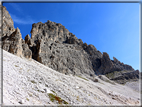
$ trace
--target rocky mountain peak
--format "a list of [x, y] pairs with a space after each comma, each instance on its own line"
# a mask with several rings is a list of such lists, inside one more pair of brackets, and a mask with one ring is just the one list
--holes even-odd
[[25, 43], [29, 45], [31, 45], [31, 39], [29, 35], [29, 34], [25, 36]]
[[[44, 23], [40, 22], [32, 24], [31, 35], [31, 39], [29, 35], [25, 35], [25, 40], [22, 39], [21, 36], [20, 30], [18, 28], [14, 28], [12, 19], [5, 7], [3, 7], [3, 30], [4, 30], [2, 39], [3, 41], [2, 48], [7, 51], [16, 55], [30, 59], [32, 58], [33, 59], [57, 71], [66, 74], [78, 75], [82, 75], [93, 80], [96, 75], [102, 74], [106, 75], [115, 71], [118, 71], [121, 76], [124, 72], [120, 73], [120, 71], [127, 71], [131, 72], [135, 70], [129, 65], [124, 64], [122, 63], [114, 57], [113, 60], [110, 59], [108, 54], [105, 52], [102, 53], [96, 49], [96, 47], [92, 45], [88, 45], [87, 43], [82, 43], [84, 42], [80, 39], [79, 39], [72, 33], [61, 24], [59, 23], [53, 22], [49, 20], [48, 21]], [[139, 72], [133, 72], [137, 75], [134, 76], [137, 77], [138, 73]], [[131, 80], [131, 75], [130, 78]], [[121, 78], [116, 78], [119, 79]]]
[[66, 26], [61, 25], [63, 24], [53, 22], [49, 20], [47, 22], [43, 23], [41, 22], [35, 23], [32, 25], [31, 36], [31, 37], [34, 43], [38, 38], [38, 40], [42, 40], [41, 39], [45, 41], [52, 41], [60, 43], [75, 44], [79, 45], [83, 45], [83, 44], [82, 40], [77, 38], [74, 34], [68, 31], [69, 30], [64, 27]]
[[13, 24], [13, 20], [12, 20], [10, 15], [8, 11], [7, 12], [6, 7], [3, 6], [2, 11], [3, 9], [3, 35], [2, 36], [8, 35], [6, 36], [8, 36], [14, 31], [15, 31], [14, 25]]

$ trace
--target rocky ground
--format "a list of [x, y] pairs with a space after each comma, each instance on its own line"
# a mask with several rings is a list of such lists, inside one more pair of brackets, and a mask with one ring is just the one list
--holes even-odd
[[141, 87], [140, 84], [140, 80], [138, 81], [136, 81], [128, 82], [124, 85], [127, 86], [133, 89], [134, 89], [134, 90], [139, 92], [140, 88], [142, 90], [140, 87]]
[[79, 76], [66, 75], [58, 72], [32, 59], [21, 58], [5, 51], [3, 49], [3, 105], [55, 105], [59, 104], [62, 105], [66, 104], [71, 105], [131, 105], [135, 106], [137, 105], [141, 105], [140, 98], [140, 93], [127, 86], [118, 84], [112, 81], [111, 81], [104, 76], [98, 76], [94, 77], [96, 78], [94, 82], [89, 79], [82, 76], [77, 77]]

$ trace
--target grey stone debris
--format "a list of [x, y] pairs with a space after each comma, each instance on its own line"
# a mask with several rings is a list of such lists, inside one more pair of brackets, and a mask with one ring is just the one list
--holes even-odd
[[[109, 106], [113, 106], [117, 105], [126, 106], [130, 105], [131, 106], [140, 106], [141, 104], [140, 95], [140, 91], [138, 90], [137, 91], [133, 90], [133, 86], [132, 88], [126, 87], [132, 83], [127, 84], [127, 86], [115, 83], [115, 84], [104, 76], [101, 75], [101, 77], [96, 76], [95, 79], [99, 81], [97, 82], [93, 82], [92, 80], [77, 76], [67, 75], [58, 72], [32, 59], [30, 60], [26, 58], [23, 57], [21, 58], [8, 52], [4, 50], [3, 51], [3, 101], [3, 105], [8, 106], [8, 105], [25, 106], [78, 106], [82, 105], [87, 106], [95, 106], [93, 105], [100, 106], [104, 105]], [[140, 88], [138, 84], [135, 89], [136, 89]]]
[[[31, 39], [29, 35], [25, 35], [25, 40], [22, 39], [20, 31], [17, 27], [16, 30], [13, 25], [13, 21], [11, 17], [6, 9], [6, 7], [3, 7], [3, 33], [2, 38], [3, 42], [2, 47], [5, 50], [18, 56], [25, 57], [29, 59], [33, 59], [61, 73], [69, 75], [69, 74], [76, 75], [83, 75], [88, 78], [92, 79], [94, 81], [96, 75], [101, 75], [99, 74], [107, 75], [115, 71], [122, 71], [121, 73], [119, 72], [119, 77], [111, 78], [113, 80], [118, 80], [117, 82], [121, 83], [121, 79], [122, 80], [126, 79], [129, 74], [129, 79], [134, 79], [132, 78], [138, 79], [139, 77], [139, 71], [136, 71], [130, 66], [122, 63], [114, 57], [113, 60], [110, 59], [108, 54], [104, 51], [103, 54], [94, 47], [96, 46], [91, 45], [87, 45], [87, 43], [83, 43], [83, 41], [82, 40], [77, 38], [74, 34], [68, 31], [62, 24], [53, 22], [49, 20], [48, 21], [44, 23], [40, 22], [32, 24], [31, 35]], [[132, 72], [135, 76], [133, 77], [130, 72]], [[127, 75], [124, 71], [128, 71], [130, 73], [127, 73]]]

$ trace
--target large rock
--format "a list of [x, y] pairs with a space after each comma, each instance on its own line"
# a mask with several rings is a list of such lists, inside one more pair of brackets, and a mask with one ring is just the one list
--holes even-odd
[[101, 65], [99, 69], [99, 73], [101, 74], [105, 74], [112, 71], [113, 67], [114, 66], [112, 61], [110, 60], [109, 55], [105, 52], [103, 52], [103, 55], [101, 61]]
[[12, 20], [10, 15], [8, 11], [7, 12], [6, 7], [3, 6], [2, 11], [3, 9], [3, 35], [1, 36], [6, 36], [7, 35], [8, 36], [12, 34], [15, 30], [14, 26], [13, 25], [13, 20]]
[[95, 61], [99, 59], [103, 56], [102, 55], [93, 45], [87, 45], [87, 47], [85, 47], [85, 44], [83, 44], [82, 40], [77, 38], [74, 34], [70, 33], [64, 26], [58, 23], [52, 22], [48, 20], [46, 23], [42, 23], [40, 22], [36, 24], [35, 23], [32, 25], [31, 36], [31, 44], [32, 44], [31, 48], [33, 55], [32, 53], [32, 58], [56, 70], [65, 74], [81, 75], [82, 74], [86, 75], [90, 77], [91, 76], [93, 77], [95, 74], [94, 69], [97, 69], [98, 64], [94, 64], [98, 61]]
[[32, 58], [32, 52], [29, 48], [27, 44], [22, 44], [22, 48], [23, 48], [22, 54], [25, 58], [30, 59]]
[[22, 36], [20, 32], [19, 28], [17, 28], [15, 29], [13, 24], [14, 24], [9, 13], [6, 9], [7, 8], [3, 6], [2, 9], [3, 7], [3, 28], [2, 43], [2, 48], [5, 50], [18, 56], [22, 56], [21, 57], [23, 56], [27, 58], [32, 58], [32, 51], [30, 50], [28, 45], [30, 45], [30, 40], [27, 38], [25, 38], [25, 43], [24, 40], [23, 41]]
[[22, 40], [20, 31], [18, 28], [16, 29], [15, 30], [11, 35], [7, 36], [7, 35], [3, 37], [2, 38], [3, 41], [2, 48], [5, 50], [18, 56], [22, 56], [22, 45], [21, 38]]

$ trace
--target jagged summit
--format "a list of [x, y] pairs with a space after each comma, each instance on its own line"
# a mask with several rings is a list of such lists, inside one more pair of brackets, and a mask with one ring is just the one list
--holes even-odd
[[31, 37], [31, 38], [33, 41], [34, 43], [37, 40], [43, 40], [47, 42], [50, 41], [52, 41], [60, 43], [78, 44], [82, 45], [83, 44], [82, 40], [77, 38], [75, 35], [68, 31], [68, 29], [64, 28], [66, 27], [62, 25], [62, 24], [50, 21], [49, 19], [48, 21], [44, 23], [40, 22], [32, 24]]
[[[109, 79], [110, 78], [116, 81], [119, 80], [120, 83], [124, 83], [132, 79], [138, 79], [139, 75], [139, 72], [135, 72], [133, 68], [130, 66], [122, 63], [114, 57], [114, 60], [111, 60], [106, 52], [102, 53], [96, 49], [96, 47], [92, 45], [88, 45], [85, 43], [83, 43], [81, 39], [79, 39], [61, 24], [60, 23], [56, 23], [49, 20], [44, 23], [40, 22], [32, 24], [31, 35], [31, 39], [29, 35], [25, 35], [25, 40], [21, 39], [21, 34], [19, 28], [15, 29], [13, 25], [13, 22], [9, 14], [5, 8], [3, 6], [3, 26], [4, 24], [3, 29], [4, 30], [2, 38], [3, 42], [2, 47], [5, 50], [14, 54], [22, 57], [31, 58], [55, 70], [65, 74], [80, 75], [82, 75], [93, 80], [96, 75], [107, 75]], [[134, 76], [130, 75], [122, 75], [127, 72], [127, 73], [128, 74], [130, 73]], [[112, 72], [114, 76], [110, 76], [109, 74], [113, 75], [112, 74]], [[120, 77], [122, 78], [117, 78]]]

